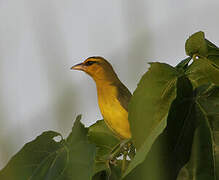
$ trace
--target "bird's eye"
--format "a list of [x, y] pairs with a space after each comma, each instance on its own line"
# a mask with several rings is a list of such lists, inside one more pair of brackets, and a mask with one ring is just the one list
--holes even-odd
[[84, 64], [87, 66], [89, 66], [97, 62], [93, 61], [88, 61]]

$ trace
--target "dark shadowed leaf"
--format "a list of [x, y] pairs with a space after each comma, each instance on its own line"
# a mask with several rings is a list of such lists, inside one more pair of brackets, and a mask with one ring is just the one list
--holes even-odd
[[[9, 161], [5, 168], [0, 171], [0, 180], [22, 180], [26, 179], [33, 180], [45, 179], [50, 180], [58, 179], [73, 180], [87, 180], [91, 179], [92, 174], [93, 170], [95, 153], [95, 146], [90, 144], [87, 139], [87, 130], [80, 122], [80, 116], [78, 116], [75, 122], [71, 133], [65, 142], [64, 138], [63, 140], [59, 133], [52, 131], [45, 132], [36, 138], [35, 140], [28, 143]], [[60, 141], [57, 142], [53, 139], [58, 136], [60, 136]]]
[[121, 178], [121, 169], [119, 165], [117, 166], [112, 166], [111, 169], [111, 173], [109, 174], [105, 171], [97, 172], [99, 173], [95, 174], [95, 176], [93, 176], [92, 180], [120, 180]]
[[219, 179], [219, 120], [219, 87], [211, 85], [206, 85], [197, 89], [196, 106], [196, 111], [195, 111], [198, 122], [198, 126], [196, 130], [195, 129], [195, 134], [193, 140], [192, 152], [189, 161], [185, 167], [181, 171], [177, 180], [214, 180]]

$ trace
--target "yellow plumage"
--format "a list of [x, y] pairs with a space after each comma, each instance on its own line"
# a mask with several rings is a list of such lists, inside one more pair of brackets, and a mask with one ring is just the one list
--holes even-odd
[[129, 91], [121, 82], [118, 78], [111, 65], [104, 58], [100, 57], [90, 57], [83, 62], [72, 67], [71, 69], [80, 70], [84, 71], [92, 77], [96, 83], [99, 107], [104, 120], [110, 129], [121, 138], [126, 139], [131, 138], [131, 134], [129, 125], [128, 116], [128, 104], [131, 97], [131, 93]]

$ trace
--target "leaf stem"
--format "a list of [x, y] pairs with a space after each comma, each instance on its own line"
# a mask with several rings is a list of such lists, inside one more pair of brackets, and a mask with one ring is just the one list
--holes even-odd
[[124, 151], [123, 156], [122, 167], [121, 168], [122, 174], [125, 172], [126, 168], [127, 154], [129, 153], [126, 151]]

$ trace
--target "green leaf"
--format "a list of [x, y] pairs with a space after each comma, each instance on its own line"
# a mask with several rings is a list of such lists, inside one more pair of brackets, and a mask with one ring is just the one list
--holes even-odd
[[206, 44], [204, 32], [198, 31], [200, 32], [197, 32], [190, 36], [187, 40], [185, 44], [185, 48], [186, 54], [190, 56], [191, 57], [195, 54], [199, 55], [206, 56], [208, 51], [207, 42]]
[[62, 176], [61, 175], [60, 179], [64, 179], [69, 180], [67, 179], [81, 180], [85, 180], [89, 179], [90, 180], [93, 174], [94, 164], [96, 149], [95, 145], [94, 145], [89, 142], [87, 137], [88, 129], [84, 127], [84, 125], [80, 122], [81, 116], [78, 116], [75, 122], [71, 132], [67, 139], [69, 161]]
[[[202, 57], [193, 61], [193, 62], [188, 68], [186, 72], [186, 74], [191, 81], [194, 87], [197, 87], [207, 83], [209, 83], [211, 82], [217, 85], [219, 85], [219, 66], [213, 61], [207, 58], [203, 57]], [[219, 55], [217, 60], [219, 61]]]
[[118, 145], [120, 142], [120, 141], [112, 132], [107, 126], [104, 121], [105, 120], [100, 120], [96, 122], [96, 123], [89, 127], [88, 135], [89, 141], [95, 144], [98, 148], [97, 156], [99, 160], [105, 160], [112, 151], [114, 147]]
[[[184, 99], [182, 102], [190, 104], [180, 104], [181, 99], [178, 103], [179, 105], [177, 106], [177, 99], [180, 99], [177, 93], [177, 98], [171, 106], [176, 106], [176, 109], [171, 107], [170, 113], [168, 119], [168, 125], [164, 132], [158, 138], [155, 143], [152, 147], [151, 151], [147, 154], [149, 148], [147, 142], [141, 146], [145, 148], [138, 148], [138, 145], [133, 134], [135, 144], [137, 148], [137, 153], [134, 159], [131, 163], [123, 177], [130, 173], [127, 177], [127, 179], [137, 177], [139, 179], [143, 179], [149, 175], [148, 178], [157, 179], [176, 179], [177, 174], [180, 169], [187, 161], [189, 157], [191, 148], [193, 134], [194, 134], [197, 118], [192, 114], [187, 116], [187, 121], [183, 115], [187, 115], [188, 112], [195, 112], [193, 104], [194, 104], [194, 97], [186, 98], [188, 102], [184, 102]], [[188, 67], [188, 63], [191, 58], [186, 59], [176, 66], [179, 76], [183, 75], [184, 71], [186, 71], [186, 74], [192, 82], [194, 87], [211, 82], [218, 84], [219, 80], [218, 79], [219, 76], [218, 71], [218, 62], [219, 60], [217, 55], [216, 46], [204, 39], [204, 33], [202, 38], [200, 37], [200, 33], [198, 38], [207, 42], [207, 50], [200, 49], [201, 47], [195, 47], [198, 43], [191, 44], [190, 48], [196, 48], [200, 50], [192, 52], [201, 56], [197, 59], [195, 59], [191, 66]], [[147, 132], [147, 127], [151, 126], [144, 127], [144, 122], [142, 118], [142, 127], [136, 128], [136, 133], [138, 129], [140, 129], [139, 134], [137, 140], [141, 139], [141, 135], [144, 136]], [[180, 120], [179, 124], [170, 123], [171, 115], [175, 111], [176, 111], [174, 119]], [[152, 117], [149, 113], [146, 114], [142, 113], [139, 115], [139, 119], [146, 116]], [[209, 54], [214, 47], [215, 54]], [[173, 147], [178, 150], [171, 151], [169, 150]], [[197, 42], [198, 36], [192, 39]], [[138, 108], [146, 106], [142, 103]], [[185, 88], [183, 84], [182, 86], [183, 92]], [[186, 129], [178, 129], [183, 126]], [[185, 144], [187, 148], [183, 148], [183, 144]], [[185, 124], [189, 124], [190, 121], [190, 126], [185, 126]], [[142, 98], [142, 101], [146, 101], [146, 99]], [[144, 132], [141, 128], [145, 128], [145, 132]], [[161, 130], [165, 125], [164, 123], [163, 127], [160, 126]], [[138, 104], [136, 102], [135, 107], [137, 107]], [[141, 165], [140, 163], [145, 159], [145, 160]], [[162, 163], [166, 161], [169, 164]], [[153, 88], [155, 92], [156, 92], [156, 88]], [[133, 117], [133, 125], [135, 122]], [[154, 168], [154, 172], [150, 170]], [[137, 114], [134, 116], [138, 118]], [[192, 90], [190, 87], [190, 93]], [[146, 88], [144, 92], [147, 92]], [[173, 130], [167, 130], [171, 128]], [[176, 144], [178, 146], [172, 146]], [[160, 172], [158, 176], [157, 172]], [[162, 149], [162, 152], [159, 150]], [[191, 41], [187, 43], [191, 43]], [[209, 58], [205, 58], [205, 56]], [[162, 77], [161, 75], [158, 77]], [[182, 108], [178, 108], [181, 106]], [[182, 137], [178, 139], [178, 137]], [[133, 170], [131, 173], [129, 172]], [[175, 153], [180, 152], [182, 153]], [[169, 167], [166, 169], [164, 168]], [[132, 129], [132, 123], [131, 126]]]
[[157, 129], [156, 127], [160, 125], [165, 119], [164, 117], [168, 115], [168, 111], [172, 102], [176, 95], [176, 85], [178, 74], [177, 70], [171, 66], [167, 64], [163, 63], [151, 63], [151, 67], [145, 74], [140, 81], [136, 90], [134, 91], [133, 96], [129, 105], [129, 119], [131, 127], [132, 134], [132, 138], [136, 148], [139, 149], [146, 140], [150, 134], [151, 134]]
[[218, 48], [218, 47], [207, 39], [205, 39], [206, 42], [209, 49], [212, 48]]
[[195, 134], [193, 139], [193, 143], [191, 156], [189, 161], [185, 167], [181, 171], [179, 175], [177, 180], [214, 180], [219, 179], [219, 120], [219, 87], [211, 85], [205, 85], [197, 89], [196, 108], [196, 112], [195, 110], [197, 120], [199, 121], [197, 129], [195, 130]]
[[107, 126], [104, 121], [105, 120], [100, 120], [96, 122], [96, 123], [89, 127], [88, 135], [89, 141], [96, 145], [97, 149], [97, 151], [95, 161], [95, 165], [94, 174], [96, 174], [98, 172], [105, 170], [109, 168], [109, 157], [116, 146], [119, 145], [120, 141], [119, 140], [112, 132]]
[[207, 58], [210, 60], [219, 68], [219, 48], [215, 45], [206, 39], [206, 41], [208, 45], [208, 54]]
[[[70, 179], [79, 180], [86, 180], [91, 179], [93, 169], [95, 153], [95, 146], [90, 144], [87, 139], [87, 130], [80, 122], [80, 116], [78, 116], [75, 122], [71, 133], [67, 139], [67, 141], [64, 140], [59, 133], [52, 131], [48, 131], [43, 133], [34, 140], [28, 143], [15, 155], [12, 158], [6, 166], [0, 172], [0, 179], [3, 180], [13, 179], [14, 180], [21, 180], [25, 179], [34, 180], [45, 179], [50, 180], [59, 179], [72, 180]], [[60, 136], [61, 140], [57, 142], [53, 139], [58, 136]]]
[[[192, 143], [192, 139], [195, 127], [194, 116], [193, 112], [194, 108], [194, 95], [192, 86], [190, 82], [187, 78], [182, 76], [178, 78], [177, 83], [177, 96], [171, 105], [169, 113], [166, 127], [162, 134], [158, 137], [147, 155], [143, 163], [138, 165], [124, 180], [130, 180], [134, 178], [134, 177], [139, 180], [149, 179], [158, 180], [175, 180], [179, 171], [185, 164], [189, 160]], [[139, 152], [137, 152], [137, 156]]]
[[59, 142], [54, 141], [53, 138], [60, 135], [59, 133], [52, 131], [48, 131], [43, 133], [39, 136], [33, 141], [28, 143], [14, 156], [11, 159], [4, 169], [3, 168], [0, 172], [0, 179], [6, 180], [8, 179], [21, 180], [30, 178], [35, 175], [36, 171], [42, 167], [44, 166], [46, 170], [46, 168], [47, 167], [53, 157], [56, 156], [56, 152], [60, 150], [62, 148], [63, 144], [63, 139]]
[[192, 82], [192, 83], [195, 88], [204, 84], [209, 83], [213, 83], [217, 85], [219, 85], [219, 78], [218, 80], [219, 72], [219, 48], [204, 37], [204, 33], [203, 32], [199, 32], [194, 34], [186, 41], [186, 46], [187, 52], [190, 56], [197, 55], [193, 57], [193, 62], [187, 69], [186, 73], [189, 78]]
[[146, 156], [155, 140], [164, 129], [166, 126], [166, 119], [168, 115], [168, 112], [172, 102], [176, 96], [176, 85], [178, 73], [176, 69], [166, 64], [162, 63], [151, 63], [151, 66], [149, 70], [142, 78], [137, 88], [134, 93], [129, 106], [129, 119], [131, 128], [132, 136], [133, 141], [137, 151], [136, 155], [128, 167], [123, 177], [124, 177], [134, 169], [139, 163], [143, 162]]

